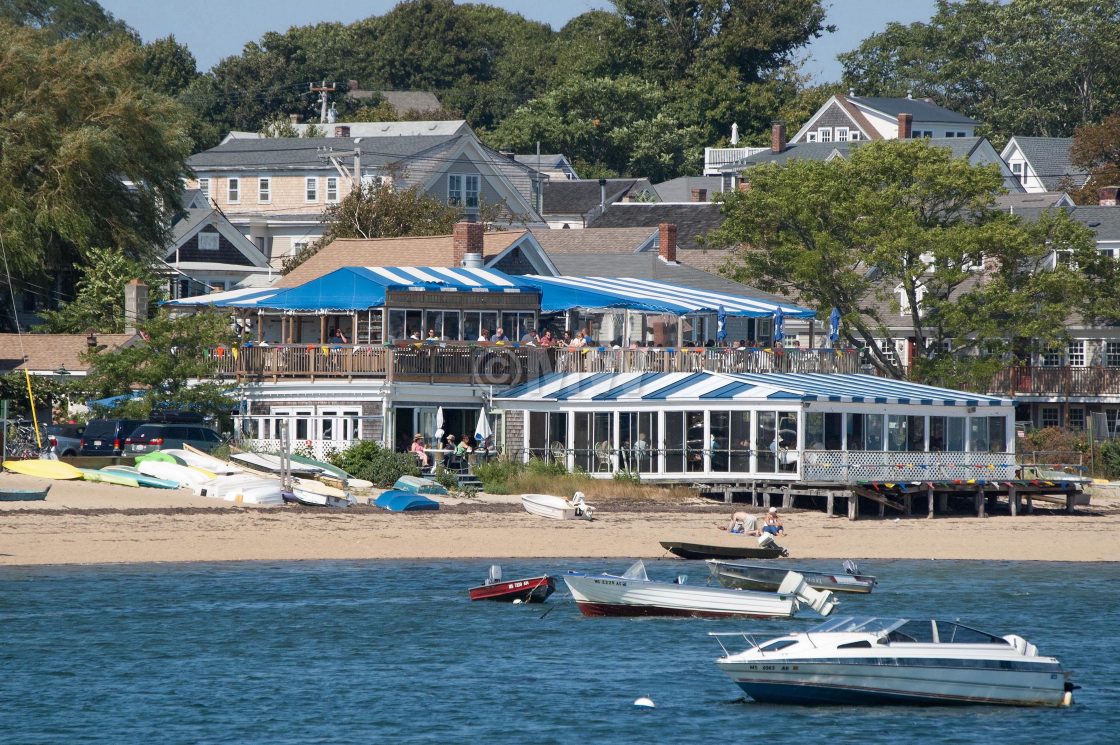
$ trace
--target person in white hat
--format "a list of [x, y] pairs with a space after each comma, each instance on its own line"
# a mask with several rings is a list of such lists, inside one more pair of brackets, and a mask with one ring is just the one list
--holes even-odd
[[784, 533], [784, 528], [781, 519], [778, 514], [778, 509], [775, 507], [770, 507], [763, 526], [762, 531], [770, 534], [776, 536]]

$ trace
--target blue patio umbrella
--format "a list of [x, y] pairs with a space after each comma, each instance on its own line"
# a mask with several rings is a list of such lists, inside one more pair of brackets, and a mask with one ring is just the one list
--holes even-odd
[[718, 307], [717, 320], [717, 339], [720, 341], [724, 341], [727, 336], [727, 315], [724, 307], [722, 304]]
[[840, 335], [840, 326], [841, 314], [838, 308], [834, 307], [832, 310], [829, 321], [829, 339], [831, 343], [835, 343], [839, 341]]
[[773, 340], [775, 343], [784, 340], [784, 313], [782, 308], [779, 304], [773, 318]]

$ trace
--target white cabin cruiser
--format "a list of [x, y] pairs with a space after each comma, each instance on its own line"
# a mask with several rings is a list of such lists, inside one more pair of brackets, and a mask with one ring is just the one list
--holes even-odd
[[[745, 634], [714, 633], [726, 654], [715, 662], [749, 697], [760, 702], [810, 704], [992, 704], [1034, 706], [1069, 706], [1075, 686], [1056, 658], [1039, 656], [1037, 648], [1018, 635], [1000, 637], [950, 621], [845, 617], [828, 620], [808, 631], [786, 635], [757, 644]], [[742, 635], [752, 646], [739, 653], [729, 652], [722, 638]]]

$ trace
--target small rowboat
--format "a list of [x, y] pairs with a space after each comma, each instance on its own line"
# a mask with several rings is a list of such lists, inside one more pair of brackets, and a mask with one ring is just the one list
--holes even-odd
[[563, 520], [584, 519], [589, 520], [593, 519], [594, 508], [584, 502], [583, 493], [577, 492], [570, 501], [558, 496], [542, 494], [522, 494], [522, 505], [527, 512], [535, 515], [552, 519]]
[[439, 510], [439, 503], [424, 496], [414, 493], [395, 490], [391, 490], [383, 493], [375, 499], [370, 499], [370, 504], [392, 512], [405, 512]]
[[555, 591], [555, 579], [548, 575], [510, 580], [503, 580], [500, 565], [492, 565], [487, 579], [483, 585], [469, 588], [469, 593], [471, 601], [486, 600], [504, 602], [542, 603]]
[[[773, 566], [761, 566], [717, 560], [708, 560], [711, 577], [724, 587], [743, 590], [776, 591], [790, 569]], [[836, 592], [869, 594], [877, 583], [876, 577], [858, 574], [858, 568], [852, 573], [833, 574], [799, 569], [791, 569], [802, 575], [809, 587]]]
[[763, 547], [746, 545], [702, 544], [674, 541], [661, 541], [660, 545], [670, 552], [682, 558], [692, 560], [723, 559], [729, 560], [742, 559], [771, 559], [780, 558], [788, 555], [788, 551], [783, 548], [775, 546]]
[[40, 501], [45, 499], [50, 489], [49, 485], [40, 489], [24, 489], [0, 488], [0, 501]]

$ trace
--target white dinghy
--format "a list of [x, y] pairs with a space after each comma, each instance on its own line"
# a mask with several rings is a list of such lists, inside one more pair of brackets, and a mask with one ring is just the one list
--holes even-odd
[[583, 519], [588, 520], [593, 519], [594, 507], [585, 503], [583, 493], [577, 491], [570, 501], [558, 496], [542, 494], [528, 494], [522, 495], [522, 503], [525, 510], [532, 514], [552, 519], [563, 520]]

